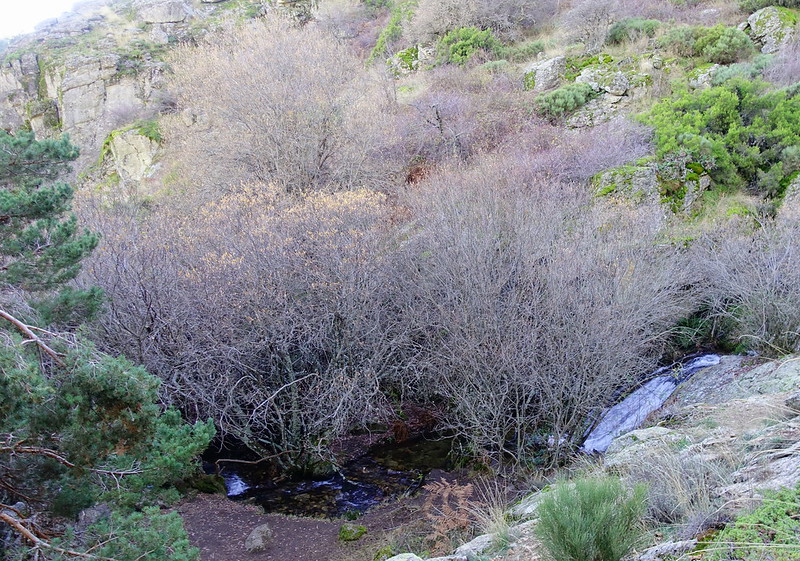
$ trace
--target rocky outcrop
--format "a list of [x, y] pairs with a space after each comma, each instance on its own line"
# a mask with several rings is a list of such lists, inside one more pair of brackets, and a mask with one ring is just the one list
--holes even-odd
[[154, 140], [142, 134], [134, 128], [112, 136], [109, 141], [109, 147], [115, 168], [122, 181], [140, 181], [151, 175], [159, 144]]
[[688, 85], [691, 90], [702, 90], [710, 88], [712, 86], [714, 77], [717, 71], [721, 66], [717, 64], [709, 64], [711, 65], [701, 66], [691, 72], [688, 76]]
[[562, 56], [558, 56], [546, 60], [535, 62], [527, 66], [524, 70], [525, 76], [524, 80], [526, 89], [536, 92], [543, 92], [560, 86], [561, 77], [565, 71], [566, 67], [566, 58]]
[[634, 164], [612, 169], [598, 175], [595, 179], [595, 192], [600, 196], [607, 196], [611, 195], [635, 201], [658, 200], [660, 192], [657, 167], [653, 162], [640, 165]]
[[749, 30], [751, 35], [762, 46], [761, 53], [774, 53], [780, 50], [782, 46], [792, 41], [797, 36], [798, 14], [794, 11], [786, 8], [770, 6], [762, 9], [752, 14], [742, 26], [743, 30]]

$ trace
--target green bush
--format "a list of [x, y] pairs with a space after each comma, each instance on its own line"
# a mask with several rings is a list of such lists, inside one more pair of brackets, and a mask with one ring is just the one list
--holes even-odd
[[723, 67], [718, 68], [713, 74], [712, 85], [718, 86], [734, 78], [742, 78], [748, 80], [753, 80], [763, 75], [764, 71], [768, 68], [774, 59], [774, 55], [763, 54], [757, 56], [750, 62], [738, 63]]
[[502, 45], [490, 30], [481, 30], [475, 27], [464, 27], [449, 32], [437, 43], [437, 62], [444, 63], [464, 64], [476, 53], [480, 50], [484, 50], [496, 56], [502, 51]]
[[661, 25], [661, 21], [641, 18], [626, 18], [614, 24], [609, 31], [606, 40], [607, 44], [620, 44], [643, 36], [650, 37], [654, 37], [658, 29]]
[[755, 51], [754, 46], [747, 34], [736, 28], [719, 25], [709, 29], [700, 35], [695, 44], [694, 48], [696, 53], [707, 61], [719, 64], [729, 64], [751, 55]]
[[767, 495], [762, 505], [750, 514], [739, 517], [720, 532], [707, 549], [712, 552], [711, 560], [736, 560], [759, 561], [766, 559], [773, 561], [794, 561], [800, 557], [800, 487], [793, 489], [786, 489]]
[[534, 57], [545, 50], [545, 45], [544, 41], [539, 40], [524, 43], [520, 45], [512, 46], [506, 46], [499, 48], [497, 52], [499, 57], [514, 62], [522, 62], [530, 59]]
[[417, 0], [408, 0], [391, 4], [391, 8], [390, 17], [385, 28], [380, 33], [367, 62], [370, 63], [378, 59], [384, 59], [389, 55], [391, 44], [399, 39], [402, 35], [404, 22], [409, 21], [412, 17], [417, 4]]
[[741, 10], [749, 12], [754, 12], [765, 7], [774, 6], [780, 6], [788, 8], [800, 8], [800, 0], [740, 0], [739, 3]]
[[767, 92], [767, 84], [734, 77], [721, 85], [698, 92], [683, 91], [672, 98], [659, 103], [641, 120], [655, 128], [656, 155], [660, 159], [662, 179], [673, 180], [685, 180], [688, 173], [700, 174], [707, 172], [719, 187], [729, 190], [746, 187], [763, 196], [772, 197], [779, 196], [789, 174], [794, 172], [796, 156], [793, 147], [800, 145], [800, 93], [789, 89]]
[[639, 522], [645, 511], [646, 487], [638, 486], [631, 492], [624, 488], [619, 479], [615, 478], [587, 479], [557, 484], [543, 499], [538, 510], [540, 517], [536, 530], [537, 535], [554, 559], [561, 561], [618, 561], [629, 552], [640, 536]]
[[598, 95], [589, 84], [581, 83], [572, 83], [564, 86], [551, 92], [543, 93], [536, 97], [535, 102], [536, 110], [544, 116], [552, 120], [556, 120], [561, 118], [581, 107]]
[[682, 57], [699, 57], [706, 61], [721, 64], [728, 64], [749, 56], [754, 52], [755, 48], [747, 34], [736, 28], [720, 25], [709, 28], [698, 26], [685, 26], [673, 28], [659, 41], [660, 46], [671, 51], [676, 55]]

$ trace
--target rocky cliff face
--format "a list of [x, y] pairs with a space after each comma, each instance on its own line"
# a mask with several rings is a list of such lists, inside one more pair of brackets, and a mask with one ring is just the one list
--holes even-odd
[[[173, 45], [194, 40], [228, 20], [255, 17], [267, 10], [270, 3], [254, 0], [88, 0], [77, 5], [74, 12], [41, 23], [35, 32], [12, 40], [0, 54], [0, 128], [11, 131], [23, 128], [31, 128], [40, 139], [68, 133], [83, 155], [75, 167], [82, 172], [97, 160], [103, 146], [113, 142], [105, 152], [113, 158], [119, 177], [143, 177], [142, 166], [152, 161], [155, 138], [151, 135], [139, 135], [133, 123], [154, 119], [170, 107], [169, 97], [164, 88], [166, 67], [165, 56]], [[110, 136], [116, 131], [125, 131], [125, 135]]]

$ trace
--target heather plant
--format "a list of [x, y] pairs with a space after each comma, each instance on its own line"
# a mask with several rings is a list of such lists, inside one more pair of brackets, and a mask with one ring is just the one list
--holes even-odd
[[661, 26], [661, 22], [657, 20], [652, 20], [641, 18], [627, 18], [617, 22], [611, 26], [607, 34], [606, 42], [613, 45], [635, 40], [640, 37], [654, 37], [656, 33]]
[[437, 44], [437, 60], [441, 63], [450, 63], [463, 65], [479, 51], [483, 51], [493, 57], [500, 53], [502, 46], [490, 30], [483, 30], [473, 27], [467, 27], [450, 31], [441, 38]]
[[682, 26], [671, 29], [660, 40], [660, 45], [678, 56], [685, 57], [698, 57], [708, 62], [720, 64], [729, 64], [747, 58], [755, 52], [755, 46], [745, 32], [733, 27], [728, 27], [721, 24], [710, 28], [697, 26]]
[[598, 94], [589, 84], [583, 83], [570, 83], [551, 92], [543, 93], [536, 97], [535, 102], [536, 109], [539, 113], [553, 121], [561, 119], [578, 109], [597, 96]]
[[742, 10], [748, 12], [754, 12], [760, 9], [770, 6], [780, 6], [788, 8], [800, 8], [800, 0], [739, 0], [739, 5]]
[[561, 561], [618, 561], [628, 554], [641, 535], [640, 521], [645, 509], [646, 487], [636, 486], [632, 491], [625, 488], [618, 478], [587, 479], [558, 483], [546, 493], [538, 508], [539, 521], [536, 527], [537, 535], [552, 557]]

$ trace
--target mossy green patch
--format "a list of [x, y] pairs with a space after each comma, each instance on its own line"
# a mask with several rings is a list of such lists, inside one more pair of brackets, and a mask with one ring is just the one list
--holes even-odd
[[357, 541], [367, 533], [367, 529], [365, 526], [348, 523], [345, 523], [340, 527], [338, 537], [339, 541], [348, 542]]

